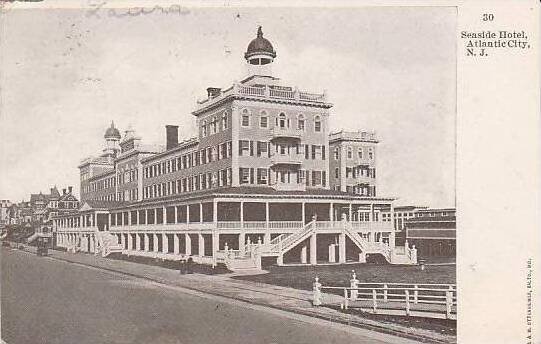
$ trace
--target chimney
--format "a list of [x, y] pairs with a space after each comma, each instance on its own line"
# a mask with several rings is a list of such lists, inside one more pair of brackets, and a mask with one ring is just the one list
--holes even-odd
[[178, 126], [174, 125], [166, 125], [166, 150], [169, 150], [178, 146]]
[[208, 97], [211, 98], [213, 98], [219, 96], [221, 93], [221, 88], [220, 88], [211, 87], [207, 88]]
[[71, 186], [69, 186], [68, 189], [68, 193], [71, 194], [72, 192], [73, 187]]
[[66, 193], [66, 189], [64, 187], [63, 191], [63, 195], [67, 194]]

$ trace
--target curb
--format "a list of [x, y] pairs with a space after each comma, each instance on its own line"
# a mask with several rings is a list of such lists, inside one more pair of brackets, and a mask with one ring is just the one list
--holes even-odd
[[[240, 297], [232, 296], [206, 290], [202, 290], [194, 287], [174, 284], [169, 281], [124, 271], [112, 268], [98, 266], [86, 263], [76, 262], [64, 258], [48, 256], [50, 258], [56, 260], [95, 268], [128, 276], [145, 280], [164, 285], [183, 288], [194, 291], [231, 299], [260, 306], [279, 310], [310, 317], [359, 328], [408, 339], [419, 341], [423, 343], [440, 344], [451, 344], [457, 342], [441, 340], [426, 336], [413, 334], [395, 330], [384, 327], [360, 322], [353, 320], [349, 320], [326, 316], [308, 311], [304, 311], [296, 309], [291, 309], [270, 304], [254, 300], [247, 300]], [[24, 251], [30, 252], [25, 249]]]

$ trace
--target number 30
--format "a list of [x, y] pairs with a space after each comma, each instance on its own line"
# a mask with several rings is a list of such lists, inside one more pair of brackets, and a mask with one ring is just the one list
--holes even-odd
[[482, 20], [485, 21], [493, 21], [494, 19], [494, 15], [492, 14], [486, 14], [486, 13], [482, 15]]

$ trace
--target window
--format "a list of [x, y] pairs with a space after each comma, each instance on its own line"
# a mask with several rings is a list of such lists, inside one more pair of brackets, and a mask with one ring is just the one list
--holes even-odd
[[305, 122], [304, 117], [301, 113], [298, 117], [297, 129], [299, 130], [303, 130], [304, 132], [305, 126]]
[[374, 155], [373, 153], [373, 149], [371, 148], [369, 148], [368, 157], [369, 159], [373, 159]]
[[359, 159], [363, 159], [363, 152], [362, 148], [359, 148], [358, 151], [358, 157]]
[[278, 126], [281, 128], [286, 128], [287, 124], [287, 119], [285, 114], [284, 113], [280, 113], [278, 121]]
[[202, 136], [205, 137], [207, 136], [207, 129], [206, 122], [205, 119], [202, 123]]
[[268, 156], [268, 143], [266, 142], [257, 141], [257, 156]]
[[336, 148], [334, 150], [334, 159], [337, 160], [338, 160], [339, 156], [339, 150], [340, 149]]
[[312, 171], [312, 186], [322, 185], [322, 172], [320, 171]]
[[352, 149], [349, 147], [348, 146], [347, 153], [347, 157], [348, 159], [352, 159]]
[[246, 168], [239, 168], [240, 184], [248, 184], [250, 181], [250, 169]]
[[335, 178], [339, 178], [339, 168], [337, 168], [339, 167], [335, 168]]
[[315, 132], [321, 132], [321, 121], [320, 116], [316, 116], [315, 118], [314, 127]]
[[261, 112], [260, 123], [260, 127], [263, 128], [267, 128], [268, 126], [268, 120], [267, 113], [264, 111]]
[[259, 168], [257, 170], [257, 184], [267, 184], [268, 182], [268, 171], [267, 169]]
[[225, 111], [222, 116], [222, 130], [224, 130], [228, 129], [228, 113], [229, 112]]
[[248, 110], [247, 109], [243, 109], [242, 112], [242, 117], [241, 115], [242, 122], [241, 120], [241, 125], [245, 127], [249, 127], [250, 125], [250, 115]]
[[212, 133], [215, 134], [217, 133], [217, 118], [215, 117], [214, 116], [211, 123], [212, 127]]
[[250, 151], [250, 145], [249, 141], [244, 140], [240, 140], [239, 143], [239, 156], [243, 156], [244, 155], [248, 156]]

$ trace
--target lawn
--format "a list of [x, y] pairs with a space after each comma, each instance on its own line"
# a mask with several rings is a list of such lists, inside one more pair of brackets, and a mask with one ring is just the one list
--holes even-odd
[[370, 264], [354, 264], [348, 265], [309, 266], [285, 266], [281, 267], [273, 266], [269, 268], [269, 274], [245, 276], [238, 276], [233, 278], [258, 282], [307, 290], [311, 290], [315, 276], [318, 276], [321, 283], [325, 286], [349, 286], [352, 273], [354, 269], [360, 282], [381, 283], [429, 283], [456, 284], [456, 265], [427, 265], [423, 271], [419, 266], [384, 265]]

